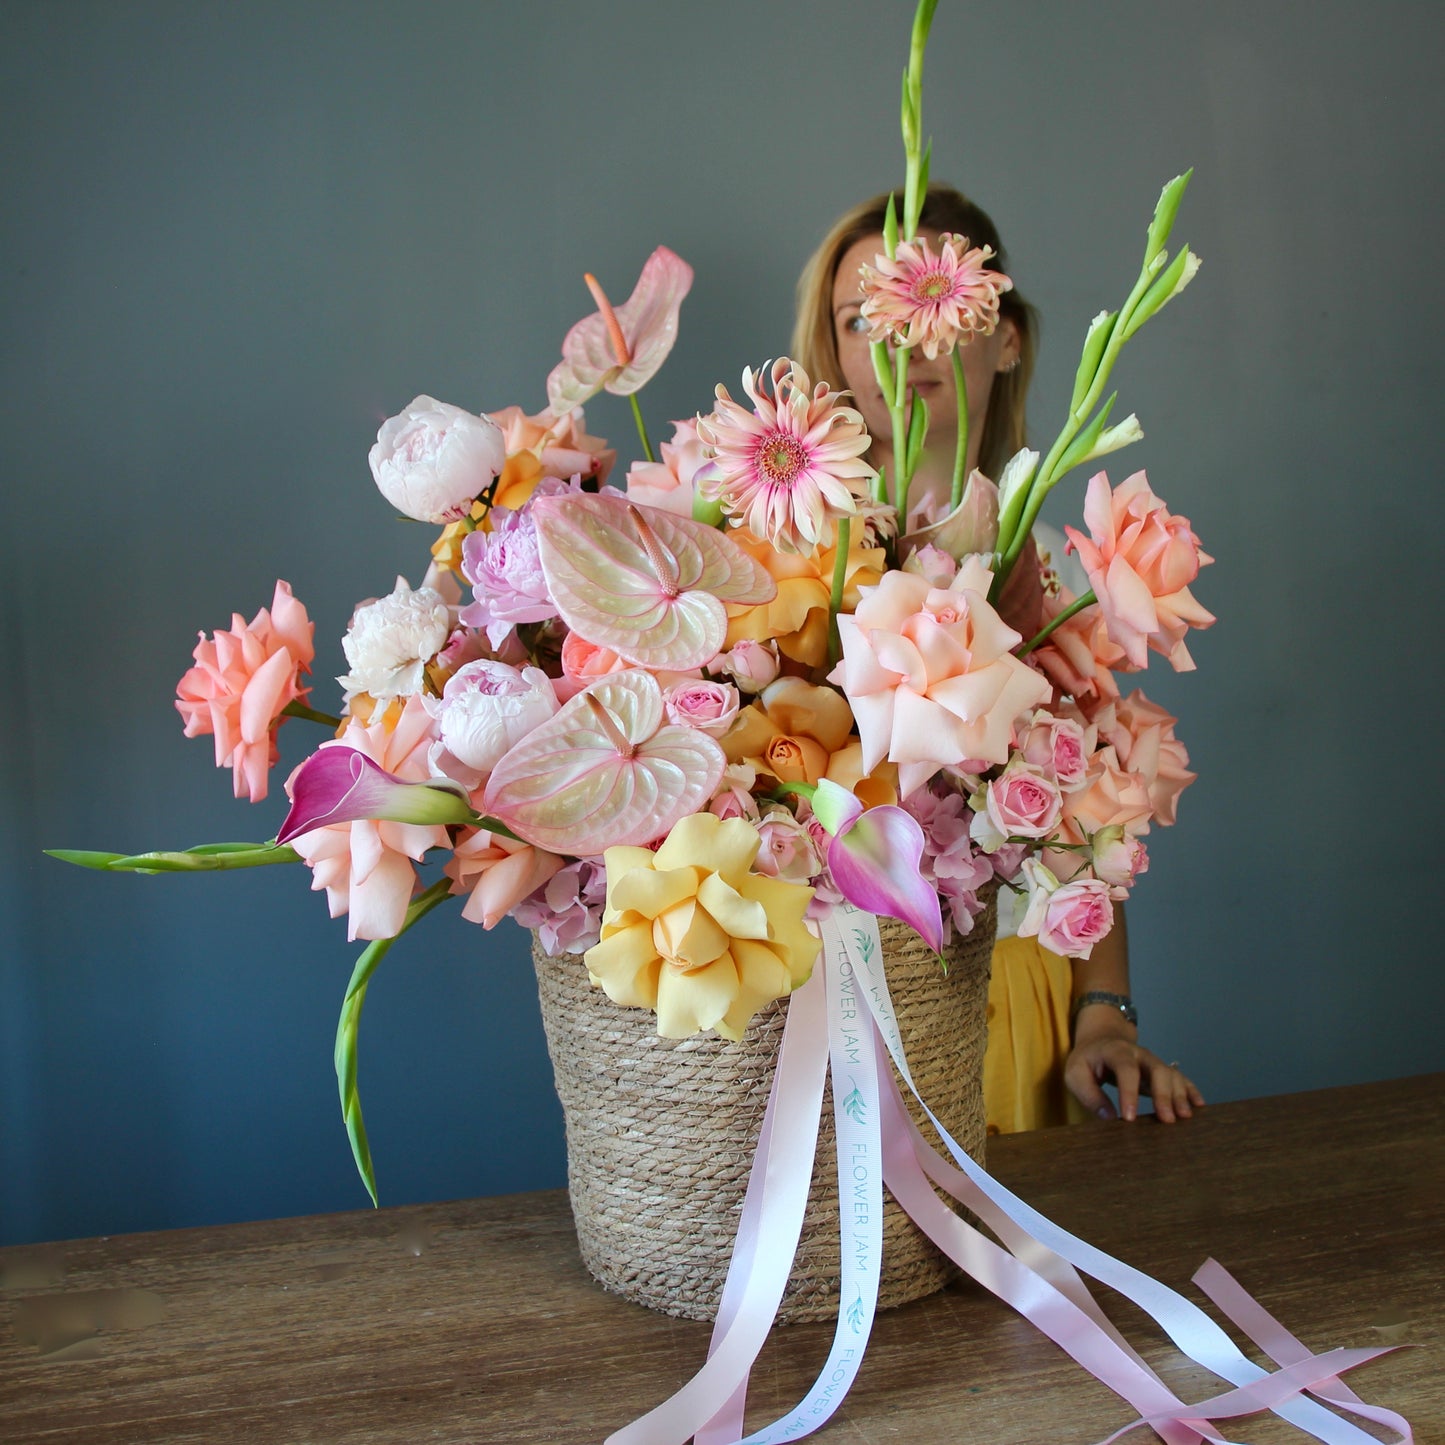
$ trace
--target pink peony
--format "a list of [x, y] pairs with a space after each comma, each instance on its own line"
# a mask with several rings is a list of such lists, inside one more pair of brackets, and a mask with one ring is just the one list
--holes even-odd
[[1084, 512], [1090, 538], [1066, 526], [1071, 550], [1077, 550], [1102, 609], [1110, 636], [1124, 651], [1135, 668], [1145, 667], [1149, 648], [1166, 657], [1177, 671], [1195, 667], [1182, 640], [1188, 627], [1208, 628], [1216, 619], [1196, 602], [1187, 588], [1203, 565], [1213, 561], [1202, 550], [1186, 519], [1172, 515], [1150, 489], [1143, 471], [1133, 474], [1111, 492], [1105, 472], [1097, 473], [1088, 484]]
[[859, 411], [841, 404], [840, 396], [821, 381], [815, 389], [803, 369], [784, 358], [770, 366], [771, 394], [762, 387], [762, 374], [745, 369], [742, 385], [755, 406], [753, 412], [733, 401], [724, 386], [717, 386], [718, 407], [708, 416], [697, 419], [698, 435], [716, 456], [716, 473], [699, 482], [703, 499], [719, 501], [737, 525], [746, 525], [753, 535], [786, 552], [810, 552], [821, 542], [826, 544], [837, 518], [855, 515], [875, 473], [863, 457], [872, 444]]
[[[290, 845], [313, 870], [313, 890], [326, 889], [332, 918], [347, 913], [349, 940], [393, 938], [400, 932], [416, 881], [412, 860], [420, 860], [429, 848], [448, 846], [448, 835], [444, 826], [361, 820], [317, 827], [292, 839]], [[419, 696], [410, 696], [392, 728], [383, 721], [367, 726], [353, 718], [337, 741], [361, 752], [388, 773], [407, 782], [426, 782], [431, 776], [426, 758], [432, 738], [432, 722]]]
[[[462, 766], [458, 771], [442, 768], [474, 790], [508, 750], [558, 711], [559, 703], [547, 674], [532, 666], [519, 669], [485, 658], [465, 664], [446, 682], [441, 699], [423, 697], [424, 706], [436, 721], [439, 739], [433, 750], [433, 762], [440, 762], [443, 751]], [[459, 776], [462, 769], [470, 776]]]
[[261, 608], [249, 624], [235, 613], [230, 631], [217, 631], [209, 641], [202, 632], [193, 653], [196, 664], [178, 682], [176, 706], [183, 718], [185, 737], [214, 734], [216, 766], [232, 766], [235, 796], [258, 802], [267, 796], [269, 770], [278, 757], [274, 734], [287, 704], [304, 700], [310, 691], [298, 681], [314, 658], [314, 625], [286, 582], [277, 580], [270, 609]]
[[1100, 712], [1097, 720], [1101, 740], [1112, 744], [1121, 764], [1140, 778], [1150, 797], [1154, 820], [1166, 827], [1175, 823], [1178, 795], [1198, 776], [1188, 769], [1188, 753], [1173, 733], [1178, 720], [1137, 690]]
[[1113, 925], [1114, 913], [1108, 884], [1096, 878], [1078, 878], [1061, 885], [1051, 872], [1036, 860], [1030, 859], [1022, 866], [1029, 888], [1027, 911], [1017, 930], [1020, 936], [1037, 936], [1041, 945], [1055, 953], [1068, 957], [1088, 958], [1094, 946], [1106, 936]]
[[637, 462], [628, 470], [625, 489], [630, 500], [643, 505], [654, 506], [688, 518], [692, 518], [696, 485], [701, 478], [716, 475], [716, 464], [710, 459], [698, 434], [695, 420], [675, 421], [673, 441], [660, 444], [661, 461], [655, 462]]
[[458, 842], [444, 872], [453, 882], [452, 894], [469, 894], [461, 916], [489, 929], [563, 867], [564, 860], [557, 855], [519, 841], [478, 828]]
[[945, 232], [938, 237], [939, 253], [935, 256], [926, 237], [898, 243], [895, 258], [879, 255], [872, 266], [862, 266], [863, 317], [870, 325], [869, 340], [874, 343], [890, 340], [901, 346], [918, 346], [930, 360], [941, 351], [950, 352], [974, 333], [990, 335], [999, 323], [999, 296], [1014, 287], [1010, 277], [986, 265], [995, 254], [990, 246], [969, 249], [968, 238]]
[[491, 418], [475, 416], [455, 406], [423, 395], [416, 397], [404, 412], [385, 421], [368, 456], [375, 483], [389, 502], [407, 517], [436, 524], [465, 517], [474, 499], [488, 488], [503, 468], [506, 452], [502, 431]]
[[715, 738], [720, 738], [729, 730], [737, 716], [739, 707], [739, 691], [729, 684], [697, 679], [676, 684], [665, 691], [664, 702], [668, 720], [674, 724], [697, 728]]
[[868, 591], [854, 614], [837, 618], [844, 658], [828, 677], [848, 695], [862, 744], [864, 770], [870, 773], [885, 756], [899, 766], [899, 793], [906, 798], [939, 768], [970, 760], [1007, 763], [1015, 719], [1046, 701], [1051, 689], [1046, 679], [1010, 654], [1020, 635], [1006, 626], [986, 600], [991, 574], [978, 558], [968, 558], [948, 589], [932, 588], [924, 578], [897, 571], [886, 573], [878, 586]]

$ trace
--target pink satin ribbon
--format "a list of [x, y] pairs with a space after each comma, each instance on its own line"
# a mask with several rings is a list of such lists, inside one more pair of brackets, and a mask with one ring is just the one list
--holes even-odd
[[[613, 1445], [773, 1445], [813, 1433], [836, 1410], [858, 1370], [876, 1302], [878, 1271], [860, 1234], [857, 1261], [843, 1260], [843, 1295], [832, 1347], [817, 1381], [794, 1410], [741, 1440], [749, 1374], [777, 1314], [798, 1244], [813, 1166], [825, 1070], [832, 1068], [840, 1186], [848, 1177], [844, 1151], [881, 1151], [881, 1179], [920, 1228], [971, 1276], [1008, 1303], [1135, 1409], [1139, 1416], [1100, 1445], [1147, 1425], [1168, 1445], [1232, 1445], [1213, 1423], [1270, 1409], [1327, 1445], [1379, 1445], [1372, 1437], [1317, 1402], [1324, 1401], [1401, 1432], [1401, 1445], [1413, 1445], [1409, 1425], [1394, 1412], [1366, 1405], [1338, 1379], [1341, 1373], [1394, 1347], [1311, 1353], [1211, 1260], [1195, 1277], [1201, 1288], [1281, 1368], [1270, 1373], [1247, 1359], [1218, 1324], [1178, 1293], [1061, 1229], [996, 1182], [951, 1139], [914, 1088], [883, 972], [875, 918], [843, 904], [823, 925], [824, 950], [812, 977], [793, 997], [707, 1361], [697, 1375], [668, 1400], [607, 1439]], [[1079, 1273], [1081, 1269], [1143, 1308], [1185, 1354], [1234, 1387], [1190, 1405], [1171, 1391], [1107, 1319]], [[935, 1125], [953, 1163], [926, 1141], [905, 1108], [889, 1059]], [[995, 1243], [942, 1203], [935, 1184], [974, 1212], [1003, 1242]], [[842, 1100], [846, 1080], [854, 1110], [845, 1117]], [[846, 1196], [840, 1246], [847, 1249]]]

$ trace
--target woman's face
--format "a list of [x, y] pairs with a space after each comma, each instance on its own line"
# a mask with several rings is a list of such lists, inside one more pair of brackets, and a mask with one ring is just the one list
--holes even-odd
[[[884, 251], [882, 233], [857, 240], [843, 255], [836, 271], [833, 292], [833, 312], [836, 343], [844, 381], [880, 450], [891, 447], [891, 419], [874, 372], [867, 336], [868, 325], [860, 316], [859, 268]], [[1019, 337], [1013, 321], [1004, 318], [990, 337], [975, 337], [959, 346], [967, 388], [971, 449], [976, 450], [996, 374], [1010, 366], [1019, 353]], [[928, 403], [930, 439], [956, 438], [956, 395], [951, 356], [941, 352], [932, 362], [916, 349], [909, 359], [908, 381]], [[923, 227], [918, 233], [934, 243], [940, 233]]]

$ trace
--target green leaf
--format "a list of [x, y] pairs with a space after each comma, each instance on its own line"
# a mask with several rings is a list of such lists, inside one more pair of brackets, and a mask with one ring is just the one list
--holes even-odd
[[1146, 268], [1164, 248], [1167, 242], [1184, 194], [1192, 174], [1192, 167], [1166, 184], [1162, 189], [1153, 218], [1148, 230], [1144, 260]]
[[125, 856], [120, 854], [87, 850], [61, 849], [43, 849], [45, 855], [79, 866], [100, 870], [104, 870], [117, 860]]

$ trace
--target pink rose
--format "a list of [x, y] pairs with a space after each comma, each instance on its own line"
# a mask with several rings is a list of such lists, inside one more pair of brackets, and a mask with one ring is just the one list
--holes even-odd
[[[1059, 693], [1071, 698], [1088, 713], [1094, 704], [1118, 696], [1118, 687], [1112, 675], [1114, 671], [1135, 671], [1122, 650], [1109, 636], [1101, 608], [1092, 606], [1072, 616], [1057, 627], [1044, 644], [1031, 653], [1031, 660], [1050, 680]], [[1066, 588], [1061, 587], [1056, 595], [1044, 595], [1043, 620], [1046, 624], [1075, 600]]]
[[903, 570], [923, 577], [934, 587], [942, 589], [949, 586], [957, 572], [957, 562], [949, 553], [930, 543], [919, 547], [911, 553], [903, 563]]
[[725, 768], [721, 782], [709, 803], [708, 810], [720, 818], [745, 817], [755, 822], [759, 817], [758, 804], [751, 791], [757, 780], [757, 769], [745, 762], [731, 763]]
[[[506, 455], [510, 459], [528, 452], [535, 460], [539, 475], [555, 477], [594, 477], [604, 483], [615, 460], [615, 453], [599, 438], [590, 436], [585, 432], [583, 410], [575, 407], [560, 419], [548, 408], [531, 417], [514, 405], [489, 415], [504, 433]], [[502, 504], [506, 505], [509, 499], [501, 497]]]
[[1148, 870], [1147, 850], [1141, 839], [1131, 836], [1118, 824], [1095, 833], [1091, 839], [1092, 867], [1095, 876], [1110, 885], [1114, 898], [1122, 898], [1138, 876]]
[[739, 692], [733, 685], [700, 679], [680, 683], [666, 690], [664, 702], [669, 721], [677, 725], [696, 728], [715, 738], [721, 738], [731, 727], [739, 708]]
[[778, 655], [774, 644], [745, 639], [739, 641], [728, 651], [720, 654], [709, 666], [709, 670], [724, 673], [732, 678], [741, 691], [751, 694], [759, 693], [778, 678], [780, 667]]
[[1057, 826], [1061, 814], [1062, 802], [1058, 787], [1041, 772], [1024, 765], [1010, 765], [1001, 775], [988, 783], [986, 790], [986, 814], [1004, 840], [1010, 837], [1043, 838]]
[[774, 808], [764, 815], [756, 829], [762, 842], [754, 864], [756, 872], [800, 884], [807, 884], [823, 868], [823, 856], [807, 827], [785, 808]]
[[906, 797], [941, 768], [976, 758], [1006, 764], [1015, 720], [1043, 703], [1052, 691], [1046, 678], [1011, 655], [1021, 636], [1006, 625], [986, 600], [992, 575], [977, 557], [967, 558], [948, 589], [932, 588], [924, 578], [897, 571], [886, 572], [879, 585], [866, 591], [854, 614], [837, 618], [844, 657], [828, 678], [841, 687], [851, 704], [863, 750], [863, 769], [870, 773], [885, 757], [899, 765], [899, 795]]
[[1074, 719], [1056, 716], [1041, 710], [1035, 714], [1020, 742], [1019, 751], [1026, 762], [1041, 770], [1056, 781], [1063, 790], [1077, 787], [1084, 781], [1087, 765], [1087, 744], [1084, 726]]
[[1022, 867], [1029, 888], [1028, 907], [1018, 930], [1019, 936], [1037, 936], [1042, 947], [1067, 957], [1088, 958], [1094, 945], [1107, 935], [1113, 925], [1114, 911], [1108, 884], [1096, 878], [1081, 878], [1062, 884], [1038, 861], [1030, 858]]
[[1077, 550], [1102, 609], [1110, 637], [1117, 642], [1137, 669], [1146, 666], [1148, 648], [1163, 654], [1177, 670], [1191, 670], [1194, 665], [1182, 641], [1188, 627], [1208, 628], [1216, 619], [1196, 602], [1187, 588], [1203, 565], [1213, 560], [1203, 552], [1186, 519], [1172, 515], [1150, 489], [1143, 471], [1133, 474], [1111, 492], [1105, 472], [1097, 473], [1088, 484], [1084, 512], [1091, 538], [1065, 527], [1071, 550]]
[[1113, 746], [1103, 746], [1092, 755], [1083, 786], [1065, 794], [1063, 800], [1064, 835], [1068, 842], [1080, 843], [1100, 829], [1117, 824], [1132, 832], [1146, 832], [1154, 806], [1144, 779], [1121, 764]]
[[564, 866], [563, 858], [524, 842], [477, 829], [458, 842], [444, 872], [452, 881], [451, 894], [468, 896], [461, 916], [489, 929]]
[[236, 613], [229, 631], [218, 631], [209, 639], [202, 633], [193, 653], [195, 663], [178, 682], [176, 703], [187, 738], [214, 733], [216, 765], [232, 767], [235, 796], [258, 802], [267, 796], [269, 769], [277, 759], [275, 731], [289, 702], [304, 701], [310, 691], [298, 681], [314, 658], [313, 627], [303, 604], [294, 598], [286, 581], [276, 582], [270, 610], [262, 607], [248, 624]]
[[506, 451], [502, 430], [489, 418], [472, 415], [455, 406], [424, 396], [417, 396], [404, 412], [385, 421], [368, 456], [375, 483], [389, 502], [409, 518], [434, 523], [456, 520], [467, 514], [473, 500], [490, 485], [504, 467]]

